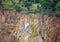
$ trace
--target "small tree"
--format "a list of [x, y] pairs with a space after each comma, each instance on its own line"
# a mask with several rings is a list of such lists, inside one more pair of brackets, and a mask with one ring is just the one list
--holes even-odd
[[20, 4], [16, 4], [12, 7], [18, 12], [22, 11], [21, 10], [21, 6], [22, 7]]

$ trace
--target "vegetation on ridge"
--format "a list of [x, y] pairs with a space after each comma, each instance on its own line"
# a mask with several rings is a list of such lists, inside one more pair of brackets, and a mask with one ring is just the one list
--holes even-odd
[[0, 0], [0, 8], [9, 9], [13, 9], [17, 11], [25, 10], [26, 11], [37, 11], [45, 13], [43, 12], [47, 13], [45, 12], [50, 13], [52, 13], [50, 12], [55, 13], [56, 13], [60, 14], [60, 0]]

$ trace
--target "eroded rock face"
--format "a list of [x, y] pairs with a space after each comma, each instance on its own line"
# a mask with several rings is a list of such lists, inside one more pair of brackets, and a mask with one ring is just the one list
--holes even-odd
[[[33, 14], [25, 15], [25, 14], [21, 16], [20, 20], [17, 25], [15, 32], [14, 30], [14, 34], [19, 40], [19, 42], [21, 41], [22, 42], [43, 42], [43, 38], [42, 40], [40, 33], [39, 35], [39, 28], [40, 30], [39, 25], [39, 20], [38, 22], [39, 18], [40, 15], [39, 14], [35, 15]], [[22, 26], [25, 25], [24, 27]], [[37, 16], [38, 16], [38, 17], [37, 18]], [[26, 28], [26, 26], [27, 26], [27, 27]]]
[[4, 10], [0, 10], [0, 42], [60, 42], [60, 17], [52, 16], [44, 15], [37, 13], [36, 14], [32, 13], [25, 14], [23, 13], [19, 13], [9, 10], [10, 11], [6, 10], [2, 11]]

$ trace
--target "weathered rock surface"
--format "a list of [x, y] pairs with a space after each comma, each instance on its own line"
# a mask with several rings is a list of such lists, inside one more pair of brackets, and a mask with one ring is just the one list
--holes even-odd
[[19, 13], [9, 10], [0, 10], [0, 42], [60, 42], [60, 17], [52, 16], [44, 15], [37, 13], [36, 14], [32, 13], [28, 13], [24, 14], [25, 13]]

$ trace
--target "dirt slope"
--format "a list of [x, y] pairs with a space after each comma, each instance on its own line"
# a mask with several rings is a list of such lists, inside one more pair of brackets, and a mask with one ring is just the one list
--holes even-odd
[[[3, 10], [5, 11], [1, 10], [0, 11], [0, 42], [28, 42], [26, 41], [31, 42], [60, 42], [60, 17], [52, 16], [44, 15], [37, 13], [33, 14], [35, 13], [19, 13], [9, 10]], [[25, 24], [28, 24], [29, 26], [25, 28]], [[27, 37], [28, 35], [28, 39], [24, 39]], [[25, 29], [25, 33], [24, 31]], [[21, 32], [21, 30], [22, 30], [22, 31]], [[26, 31], [27, 31], [28, 32], [26, 32]], [[27, 33], [27, 36], [26, 34]], [[24, 37], [23, 38], [23, 36], [24, 36]]]

